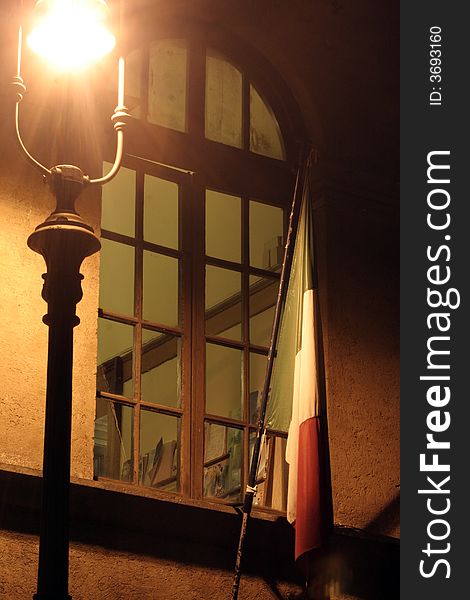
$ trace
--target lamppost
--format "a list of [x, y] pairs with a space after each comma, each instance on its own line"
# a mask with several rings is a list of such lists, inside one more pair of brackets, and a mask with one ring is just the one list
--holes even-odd
[[[129, 117], [124, 101], [124, 57], [119, 57], [118, 104], [111, 118], [117, 135], [116, 154], [114, 164], [108, 174], [101, 178], [91, 179], [76, 165], [57, 165], [48, 169], [32, 156], [23, 143], [19, 129], [19, 106], [26, 89], [21, 75], [22, 25], [19, 26], [17, 71], [12, 82], [15, 93], [15, 117], [17, 141], [29, 162], [43, 174], [56, 201], [56, 207], [49, 217], [27, 238], [29, 247], [44, 257], [47, 267], [42, 294], [49, 307], [43, 321], [49, 328], [46, 403], [39, 558], [36, 600], [63, 600], [71, 598], [68, 591], [70, 448], [71, 436], [73, 329], [79, 322], [76, 312], [76, 305], [82, 298], [80, 266], [83, 260], [100, 249], [100, 243], [93, 230], [77, 213], [74, 203], [84, 188], [91, 185], [101, 185], [111, 180], [119, 171], [123, 150], [123, 130]], [[34, 51], [61, 67], [80, 67], [110, 52], [115, 44], [115, 39], [109, 28], [110, 14], [105, 0], [36, 0], [28, 43]]]

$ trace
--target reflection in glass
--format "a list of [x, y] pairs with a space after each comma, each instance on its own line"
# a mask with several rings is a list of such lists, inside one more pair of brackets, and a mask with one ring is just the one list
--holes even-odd
[[94, 434], [94, 477], [102, 477], [131, 482], [133, 477], [132, 440], [133, 409], [120, 403], [108, 401], [102, 398], [97, 398]]
[[249, 284], [250, 338], [250, 343], [263, 346], [269, 346], [271, 338], [275, 309], [279, 286], [279, 279], [262, 278], [250, 275]]
[[[131, 237], [135, 237], [135, 171], [122, 166], [117, 175], [106, 185], [102, 187], [102, 204], [101, 227], [103, 229], [122, 234]], [[103, 166], [103, 174], [108, 173], [113, 165], [104, 161]]]
[[206, 95], [205, 118], [205, 135], [209, 139], [239, 148], [242, 148], [242, 75], [234, 66], [215, 52], [208, 51], [206, 59]]
[[176, 249], [178, 248], [178, 185], [173, 182], [165, 180], [146, 174], [144, 180], [144, 240], [149, 242]]
[[180, 407], [180, 350], [181, 342], [179, 337], [143, 329], [142, 334], [142, 350], [141, 369], [142, 373], [141, 384], [141, 399], [146, 402], [150, 402], [173, 407]]
[[260, 414], [261, 398], [264, 385], [267, 363], [267, 356], [250, 352], [250, 378], [249, 411], [250, 423], [257, 424]]
[[97, 389], [101, 391], [125, 396], [129, 398], [133, 397], [133, 342], [134, 330], [132, 326], [101, 318], [98, 318], [98, 326]]
[[179, 491], [180, 479], [180, 418], [142, 409], [140, 415], [139, 484], [174, 492]]
[[204, 496], [224, 499], [230, 501], [236, 501], [241, 499], [241, 485], [243, 469], [243, 431], [232, 427], [227, 427], [213, 423], [205, 422], [204, 435]]
[[237, 419], [241, 419], [242, 414], [242, 353], [240, 350], [214, 344], [206, 343], [206, 413]]
[[112, 241], [102, 238], [101, 241], [102, 246], [100, 254], [100, 294], [99, 303], [101, 308], [108, 311], [130, 315], [134, 315], [134, 247]]
[[180, 131], [186, 131], [187, 64], [187, 49], [185, 40], [170, 40], [166, 39], [152, 42], [149, 47], [149, 82], [148, 105], [148, 122], [160, 125]]
[[284, 253], [283, 240], [283, 210], [280, 208], [254, 201], [250, 201], [250, 216], [249, 220], [250, 234], [249, 238], [250, 244], [250, 265], [267, 270], [279, 271], [281, 267]]
[[206, 294], [205, 298], [206, 308], [206, 333], [212, 335], [219, 335], [223, 337], [240, 340], [242, 333], [241, 322], [242, 316], [241, 293], [241, 273], [208, 265], [206, 267]]
[[178, 259], [147, 251], [143, 251], [143, 319], [170, 326], [177, 326], [179, 322], [179, 291]]
[[285, 158], [282, 140], [278, 123], [271, 109], [263, 100], [254, 86], [250, 84], [250, 150], [255, 153], [281, 160]]
[[[285, 460], [286, 438], [279, 437], [267, 434], [263, 437], [257, 473], [257, 492], [254, 501], [255, 504], [281, 511], [286, 511], [287, 507], [288, 463]], [[253, 432], [250, 433], [250, 460], [251, 462], [256, 434]]]
[[206, 190], [206, 255], [239, 263], [241, 262], [241, 199], [238, 197], [210, 190]]

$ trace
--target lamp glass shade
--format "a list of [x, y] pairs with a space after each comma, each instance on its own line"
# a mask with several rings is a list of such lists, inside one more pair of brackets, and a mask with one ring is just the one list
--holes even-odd
[[115, 37], [109, 27], [109, 10], [105, 0], [38, 0], [34, 8], [32, 28], [27, 40], [29, 45], [34, 52], [46, 59], [55, 67], [61, 70], [78, 70], [99, 59], [111, 51], [114, 47], [116, 42]]

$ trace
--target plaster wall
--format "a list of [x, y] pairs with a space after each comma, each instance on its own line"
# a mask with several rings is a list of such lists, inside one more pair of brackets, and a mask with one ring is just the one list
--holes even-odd
[[357, 207], [348, 206], [344, 199], [341, 204], [332, 202], [327, 212], [327, 307], [328, 313], [326, 345], [327, 351], [328, 412], [332, 482], [335, 522], [386, 535], [399, 536], [399, 494], [400, 490], [399, 453], [399, 333], [398, 228], [388, 209], [367, 206]]
[[[10, 150], [0, 155], [0, 213], [3, 225], [0, 240], [0, 270], [2, 282], [0, 288], [0, 303], [3, 315], [0, 331], [0, 462], [41, 469], [43, 440], [48, 328], [42, 322], [42, 317], [46, 312], [46, 303], [41, 299], [42, 275], [46, 270], [43, 258], [29, 249], [26, 242], [29, 235], [48, 215], [53, 208], [53, 198], [41, 181], [41, 176], [22, 160], [3, 129], [1, 133], [0, 144]], [[72, 476], [92, 478], [92, 463], [96, 357], [96, 314], [98, 287], [98, 256], [85, 259], [82, 269], [84, 300], [79, 304], [77, 313], [82, 323], [75, 329], [72, 443]], [[83, 197], [79, 209], [84, 217], [96, 226], [99, 218], [99, 203], [94, 192]]]
[[[234, 573], [218, 569], [209, 569], [173, 561], [156, 559], [152, 557], [109, 550], [101, 547], [72, 543], [70, 550], [70, 585], [69, 592], [75, 600], [150, 600], [157, 598], [164, 600], [198, 600], [209, 597], [222, 600], [229, 597]], [[37, 538], [29, 535], [0, 532], [0, 560], [3, 565], [9, 565], [9, 569], [2, 569], [0, 573], [0, 596], [17, 600], [29, 600], [35, 591], [38, 545]], [[274, 597], [292, 600], [305, 598], [299, 585], [275, 582], [244, 574], [241, 582], [239, 600], [270, 600]], [[356, 600], [356, 596], [343, 593], [331, 586], [329, 600]]]

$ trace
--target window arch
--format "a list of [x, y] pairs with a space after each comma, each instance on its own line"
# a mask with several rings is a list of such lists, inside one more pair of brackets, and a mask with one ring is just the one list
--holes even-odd
[[[248, 78], [239, 68], [219, 52], [207, 46], [205, 60], [205, 87], [204, 91], [205, 117], [205, 138], [237, 148], [247, 147], [251, 152], [280, 160], [285, 160], [283, 139], [275, 115], [252, 81], [243, 81]], [[132, 51], [127, 58], [128, 72], [126, 87], [126, 102], [135, 118], [145, 118], [148, 123], [159, 125], [183, 132], [188, 132], [187, 106], [188, 100], [187, 86], [188, 80], [188, 44], [186, 39], [166, 39], [150, 41], [147, 54], [140, 48]], [[144, 116], [141, 111], [143, 88], [147, 93], [147, 110]], [[142, 85], [142, 66], [148, 74], [147, 85]], [[249, 129], [249, 139], [244, 139], [243, 133], [245, 120]], [[245, 86], [249, 91], [248, 103], [244, 98]]]
[[[189, 31], [184, 28], [157, 36], [154, 31], [128, 52], [126, 97], [133, 119], [129, 132], [124, 167], [114, 181], [103, 189], [101, 273], [98, 342], [97, 410], [95, 432], [95, 477], [115, 479], [208, 502], [240, 502], [247, 478], [278, 286], [288, 211], [292, 195], [296, 129], [289, 126], [288, 112], [270, 91], [229, 44], [200, 29]], [[282, 455], [287, 432], [269, 431], [259, 470], [258, 506], [284, 511], [287, 469]]]

